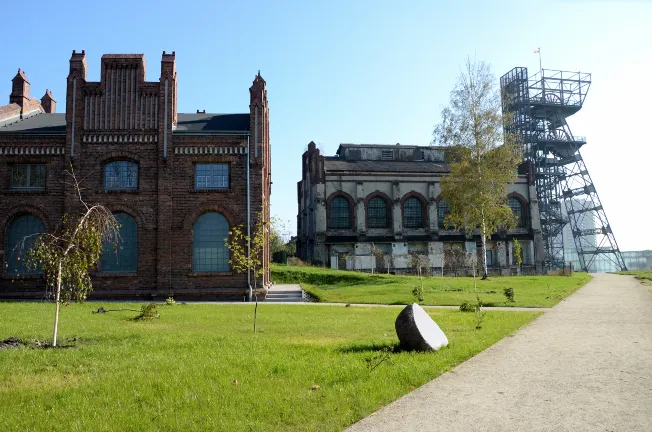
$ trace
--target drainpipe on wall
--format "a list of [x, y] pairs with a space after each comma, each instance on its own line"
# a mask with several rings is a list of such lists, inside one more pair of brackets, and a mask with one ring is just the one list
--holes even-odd
[[[250, 132], [247, 135], [247, 150], [246, 161], [247, 159], [246, 169], [247, 201], [247, 239], [248, 237], [247, 246], [247, 258], [250, 262], [251, 245], [250, 232]], [[251, 302], [252, 300], [251, 271], [247, 271], [248, 297], [248, 301]]]

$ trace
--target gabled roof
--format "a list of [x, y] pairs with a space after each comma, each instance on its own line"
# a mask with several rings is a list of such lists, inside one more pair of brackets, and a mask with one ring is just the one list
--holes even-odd
[[[204, 134], [226, 132], [248, 132], [250, 128], [249, 118], [250, 114], [189, 114], [179, 113], [177, 126], [174, 134]], [[65, 113], [61, 113], [51, 114], [43, 113], [21, 120], [16, 120], [8, 124], [2, 125], [0, 122], [0, 134], [65, 134], [66, 130], [66, 126]]]
[[250, 128], [250, 114], [208, 114], [204, 113], [194, 114], [185, 114], [179, 113], [177, 126], [174, 132], [176, 134], [198, 134], [216, 132], [247, 132]]

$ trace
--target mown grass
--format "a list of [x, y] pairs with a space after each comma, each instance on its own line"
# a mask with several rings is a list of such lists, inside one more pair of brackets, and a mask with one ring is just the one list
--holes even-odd
[[[300, 283], [303, 289], [323, 302], [381, 304], [408, 304], [414, 302], [412, 290], [421, 283], [417, 276], [402, 276], [334, 270], [316, 267], [272, 265], [272, 279], [277, 283]], [[520, 276], [492, 277], [484, 281], [478, 279], [477, 284], [481, 300], [485, 306], [531, 307], [552, 307], [578, 289], [591, 279], [590, 274], [576, 272], [571, 276]], [[423, 277], [424, 293], [424, 305], [459, 305], [464, 301], [476, 302], [473, 286], [473, 277], [438, 277]], [[515, 302], [508, 302], [503, 289], [512, 287], [515, 292]]]
[[[368, 366], [383, 349], [398, 344], [393, 323], [399, 311], [394, 308], [260, 305], [257, 334], [252, 334], [252, 305], [180, 305], [160, 307], [160, 319], [140, 322], [130, 320], [137, 312], [90, 313], [101, 305], [90, 303], [62, 308], [60, 341], [73, 347], [52, 349], [21, 348], [0, 350], [0, 431], [149, 431], [172, 430], [197, 431], [321, 431], [340, 430], [469, 358], [531, 321], [538, 313], [489, 311], [481, 330], [475, 330], [474, 314], [448, 310], [428, 310], [450, 339], [450, 346], [434, 353], [398, 352], [372, 370]], [[50, 337], [54, 305], [43, 303], [0, 303], [0, 341], [11, 336], [46, 339]], [[111, 304], [108, 309], [130, 308], [138, 309], [137, 305]]]
[[631, 275], [635, 276], [636, 279], [638, 279], [647, 285], [652, 285], [652, 270], [639, 270], [635, 271], [623, 271], [617, 272], [618, 274], [627, 275]]

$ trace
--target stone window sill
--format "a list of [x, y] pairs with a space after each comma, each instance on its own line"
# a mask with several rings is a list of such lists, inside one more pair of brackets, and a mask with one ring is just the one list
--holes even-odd
[[192, 272], [187, 274], [186, 276], [191, 277], [200, 277], [221, 276], [232, 276], [233, 272], [228, 271], [226, 272]]
[[138, 277], [137, 273], [122, 273], [118, 272], [114, 273], [108, 272], [99, 272], [94, 274], [93, 275], [93, 276], [102, 278], [121, 277]]
[[41, 279], [43, 275], [39, 274], [22, 274], [16, 275], [6, 274], [7, 273], [3, 274], [1, 278], [5, 280], [28, 280], [26, 279], [32, 280]]
[[97, 192], [99, 193], [114, 194], [120, 193], [121, 194], [136, 194], [140, 193], [140, 189], [101, 189]]
[[13, 189], [9, 188], [8, 193], [15, 194], [24, 194], [43, 195], [48, 194], [48, 191], [45, 189]]
[[225, 189], [195, 189], [190, 189], [190, 193], [228, 193], [233, 191], [229, 188]]

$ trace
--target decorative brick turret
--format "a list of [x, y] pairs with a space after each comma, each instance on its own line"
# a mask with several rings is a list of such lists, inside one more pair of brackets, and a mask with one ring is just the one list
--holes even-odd
[[46, 90], [45, 94], [41, 99], [41, 104], [45, 113], [56, 113], [56, 100], [53, 99], [52, 92], [47, 89]]
[[26, 77], [25, 73], [19, 68], [16, 76], [12, 80], [12, 91], [10, 95], [9, 103], [15, 103], [19, 105], [22, 110], [29, 101], [30, 97], [30, 84]]

